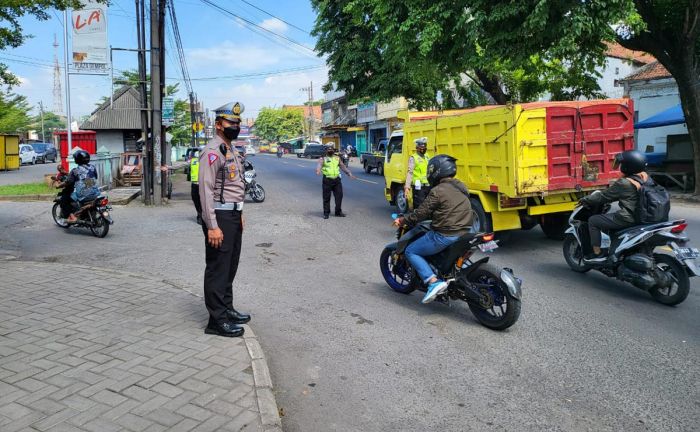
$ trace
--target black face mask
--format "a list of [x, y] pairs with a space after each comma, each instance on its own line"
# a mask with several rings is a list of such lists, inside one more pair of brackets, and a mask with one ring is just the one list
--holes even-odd
[[223, 129], [223, 134], [227, 139], [232, 140], [237, 139], [238, 136], [240, 132], [240, 128], [236, 127], [228, 126]]
[[327, 153], [328, 156], [333, 156], [335, 152], [333, 151], [335, 150], [328, 150]]

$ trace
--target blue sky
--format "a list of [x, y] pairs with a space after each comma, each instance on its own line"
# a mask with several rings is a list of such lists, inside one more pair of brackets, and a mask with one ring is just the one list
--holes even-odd
[[[207, 108], [212, 109], [232, 100], [239, 100], [246, 106], [245, 117], [254, 117], [261, 107], [288, 104], [300, 104], [309, 97], [301, 89], [313, 81], [314, 97], [318, 100], [322, 95], [321, 87], [327, 79], [327, 71], [323, 60], [309, 50], [288, 41], [283, 41], [261, 30], [254, 31], [242, 22], [227, 16], [198, 0], [174, 0], [182, 41], [194, 90]], [[0, 52], [0, 58], [24, 83], [13, 90], [28, 97], [31, 104], [38, 107], [38, 102], [42, 100], [46, 110], [53, 108], [53, 42], [55, 33], [59, 44], [59, 63], [63, 58], [63, 12], [52, 12], [49, 22], [25, 17], [21, 22], [26, 32], [35, 36], [18, 49]], [[316, 41], [309, 34], [316, 16], [308, 0], [277, 1], [273, 0], [247, 0], [252, 4], [288, 22], [291, 26], [274, 18], [239, 0], [210, 0], [250, 21], [312, 49]], [[109, 42], [113, 47], [136, 48], [134, 0], [112, 0], [108, 15]], [[110, 93], [110, 77], [71, 75], [71, 105], [74, 116], [87, 115], [93, 110], [98, 99]], [[137, 65], [135, 53], [114, 52], [114, 70], [135, 69]], [[169, 85], [181, 77], [174, 49], [166, 57], [166, 75]], [[172, 32], [168, 29], [166, 37], [166, 48], [173, 48]], [[299, 68], [304, 70], [264, 76], [260, 74]], [[185, 86], [181, 82], [178, 97], [186, 98]], [[213, 80], [197, 80], [197, 78], [216, 78]], [[258, 76], [239, 77], [253, 74]]]

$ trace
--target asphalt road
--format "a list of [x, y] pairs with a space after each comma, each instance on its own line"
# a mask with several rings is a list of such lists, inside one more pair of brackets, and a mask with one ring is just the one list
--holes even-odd
[[[322, 219], [320, 179], [313, 174], [314, 161], [258, 155], [253, 160], [268, 196], [264, 204], [247, 203], [243, 255], [235, 286], [236, 307], [254, 314], [252, 324], [267, 354], [286, 431], [514, 431], [647, 431], [691, 431], [700, 423], [700, 324], [700, 283], [693, 279], [689, 298], [676, 308], [656, 304], [647, 293], [592, 272], [582, 276], [569, 270], [562, 257], [560, 243], [546, 239], [539, 229], [519, 232], [490, 258], [498, 265], [512, 267], [525, 282], [522, 319], [507, 332], [497, 333], [480, 326], [464, 305], [420, 304], [420, 294], [402, 295], [392, 292], [383, 282], [377, 263], [383, 245], [393, 240], [389, 207], [383, 197], [381, 176], [363, 174], [355, 162], [354, 169], [361, 181], [344, 180], [346, 218]], [[97, 239], [84, 232], [62, 230], [52, 225], [47, 203], [0, 204], [0, 254], [60, 262], [82, 262], [158, 275], [200, 294], [203, 269], [202, 233], [194, 221], [187, 184], [176, 183], [174, 202], [160, 210], [135, 204], [114, 209], [115, 224], [107, 239]], [[690, 238], [700, 238], [699, 208], [675, 203], [672, 216], [688, 218]]]
[[50, 162], [45, 164], [38, 164], [34, 165], [28, 164], [22, 165], [19, 170], [5, 171], [0, 171], [0, 186], [7, 185], [42, 182], [45, 174], [55, 174], [57, 163], [52, 163]]

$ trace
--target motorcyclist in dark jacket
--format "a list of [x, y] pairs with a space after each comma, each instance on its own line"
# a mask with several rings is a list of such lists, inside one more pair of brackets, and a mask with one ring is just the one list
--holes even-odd
[[650, 178], [644, 170], [647, 165], [646, 157], [641, 152], [634, 150], [620, 153], [616, 155], [613, 164], [613, 169], [620, 169], [622, 177], [614, 182], [605, 190], [596, 192], [583, 198], [580, 203], [587, 206], [594, 207], [618, 201], [620, 209], [614, 213], [600, 214], [590, 217], [588, 224], [593, 254], [584, 260], [588, 262], [600, 262], [607, 259], [601, 248], [602, 230], [619, 230], [636, 225], [635, 215], [639, 204], [639, 190], [641, 186], [640, 182], [631, 177], [635, 176], [645, 182]]
[[97, 171], [95, 167], [89, 164], [90, 157], [89, 153], [83, 150], [78, 150], [73, 155], [74, 161], [78, 166], [72, 169], [63, 183], [59, 186], [64, 188], [61, 194], [60, 204], [62, 216], [67, 218], [67, 223], [75, 223], [78, 217], [72, 213], [73, 209], [72, 202], [75, 201], [80, 202], [86, 199], [96, 198], [99, 193], [97, 186]]
[[431, 187], [431, 191], [421, 205], [413, 212], [402, 217], [396, 218], [393, 225], [398, 226], [405, 224], [413, 225], [425, 220], [431, 220], [431, 231], [408, 246], [405, 251], [406, 257], [421, 278], [428, 286], [428, 291], [421, 302], [428, 303], [432, 301], [447, 288], [447, 283], [437, 277], [424, 257], [433, 255], [443, 250], [455, 242], [470, 230], [472, 217], [472, 211], [467, 187], [460, 181], [454, 178], [456, 174], [456, 159], [447, 155], [435, 155], [428, 164], [428, 181]]

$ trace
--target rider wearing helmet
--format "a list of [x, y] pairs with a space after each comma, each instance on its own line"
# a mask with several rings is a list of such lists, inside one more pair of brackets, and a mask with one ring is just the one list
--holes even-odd
[[605, 261], [606, 257], [601, 248], [602, 230], [620, 230], [635, 225], [636, 221], [635, 215], [639, 202], [639, 196], [638, 192], [641, 187], [641, 183], [646, 183], [649, 179], [649, 175], [644, 171], [647, 165], [646, 157], [640, 152], [636, 150], [622, 152], [616, 155], [613, 164], [613, 169], [620, 169], [622, 176], [614, 182], [605, 190], [596, 192], [583, 198], [581, 202], [584, 206], [595, 207], [618, 201], [620, 209], [613, 213], [595, 215], [589, 218], [588, 225], [593, 251], [593, 255], [587, 257], [584, 261], [592, 263]]
[[472, 211], [467, 187], [460, 181], [454, 178], [457, 170], [456, 159], [450, 156], [441, 154], [431, 158], [427, 168], [427, 179], [431, 187], [430, 192], [421, 205], [411, 213], [395, 219], [394, 226], [400, 226], [406, 224], [413, 225], [425, 220], [431, 220], [431, 231], [408, 246], [405, 251], [406, 257], [424, 282], [428, 285], [428, 291], [421, 302], [428, 303], [432, 301], [447, 288], [447, 283], [437, 278], [431, 267], [423, 257], [433, 255], [443, 250], [469, 232], [472, 219]]
[[78, 166], [72, 169], [64, 182], [59, 187], [64, 188], [61, 197], [60, 204], [62, 216], [67, 218], [67, 223], [75, 223], [77, 219], [76, 215], [72, 213], [72, 201], [80, 202], [96, 198], [99, 194], [99, 189], [97, 185], [97, 169], [92, 165], [90, 165], [90, 154], [83, 150], [78, 150], [73, 153], [74, 161]]

